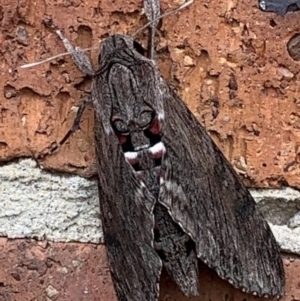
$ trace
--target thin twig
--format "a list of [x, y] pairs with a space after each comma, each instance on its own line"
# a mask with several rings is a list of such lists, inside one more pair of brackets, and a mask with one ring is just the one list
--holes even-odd
[[[142, 27], [133, 34], [130, 36], [133, 38], [139, 33], [153, 23], [171, 14], [179, 11], [185, 8], [191, 4], [192, 4], [194, 0], [191, 0], [186, 2], [180, 6], [174, 9], [163, 14], [149, 22]], [[23, 69], [33, 67], [53, 60], [57, 58], [71, 54], [71, 52], [63, 52], [65, 53], [58, 54], [56, 55], [40, 61], [26, 64], [25, 64], [19, 67]], [[90, 47], [92, 48], [87, 48], [80, 50], [84, 52], [86, 51], [90, 51], [95, 49], [99, 49], [99, 47]]]
[[180, 6], [174, 9], [163, 14], [149, 22], [142, 27], [130, 36], [133, 38], [139, 33], [142, 31], [154, 22], [171, 14], [179, 11], [185, 8], [191, 4], [192, 4], [194, 0], [191, 0], [186, 2]]
[[[56, 55], [43, 60], [36, 62], [25, 64], [19, 67], [22, 68], [27, 68], [36, 66], [46, 62], [48, 62], [60, 57], [64, 56], [69, 55], [72, 53], [70, 52], [63, 52], [65, 53], [58, 54]], [[100, 47], [90, 47], [92, 48], [88, 48], [82, 49], [83, 52], [88, 51], [95, 50], [93, 49], [97, 49]]]

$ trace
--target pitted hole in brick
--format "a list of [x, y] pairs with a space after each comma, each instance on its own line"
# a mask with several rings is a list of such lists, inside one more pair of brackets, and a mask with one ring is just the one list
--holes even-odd
[[269, 22], [270, 26], [273, 27], [277, 26], [277, 23], [273, 20], [275, 19], [271, 19]]
[[93, 37], [92, 29], [88, 26], [84, 25], [79, 25], [77, 29], [77, 32], [78, 36], [75, 42], [75, 44], [81, 47], [82, 48], [87, 48], [92, 47], [92, 43]]
[[6, 99], [10, 99], [16, 97], [17, 95], [18, 94], [16, 89], [12, 86], [8, 84], [9, 85], [5, 85], [4, 88], [4, 95]]

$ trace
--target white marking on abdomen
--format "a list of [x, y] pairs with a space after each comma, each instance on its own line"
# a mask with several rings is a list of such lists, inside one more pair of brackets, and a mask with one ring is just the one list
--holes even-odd
[[133, 165], [137, 163], [138, 153], [136, 152], [125, 152], [124, 155], [127, 162], [133, 166]]
[[165, 115], [163, 111], [158, 113], [158, 117], [159, 121], [163, 121], [165, 119]]
[[154, 155], [160, 154], [164, 154], [166, 150], [164, 144], [161, 142], [160, 142], [156, 144], [150, 148], [149, 149], [150, 153]]
[[134, 150], [137, 151], [137, 152], [142, 150], [145, 149], [149, 148], [149, 144], [145, 144], [145, 145], [135, 147]]
[[130, 161], [133, 160], [137, 159], [138, 153], [136, 152], [125, 152], [124, 154], [126, 159]]

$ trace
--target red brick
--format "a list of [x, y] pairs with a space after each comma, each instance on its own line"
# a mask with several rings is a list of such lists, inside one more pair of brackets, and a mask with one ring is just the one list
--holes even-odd
[[[114, 291], [105, 255], [105, 247], [101, 245], [74, 243], [67, 243], [39, 242], [30, 239], [26, 240], [0, 238], [0, 301], [29, 301], [33, 300], [40, 301], [49, 300], [64, 301], [117, 301]], [[162, 277], [160, 301], [218, 301], [222, 300], [231, 301], [250, 301], [267, 300], [263, 298], [259, 298], [243, 293], [239, 290], [235, 289], [227, 282], [221, 279], [212, 271], [203, 264], [200, 264], [200, 274], [201, 293], [199, 297], [190, 298], [184, 297], [170, 278], [164, 272]], [[286, 288], [286, 296], [280, 300], [284, 301], [300, 300], [300, 259], [285, 255], [284, 259], [287, 279]]]

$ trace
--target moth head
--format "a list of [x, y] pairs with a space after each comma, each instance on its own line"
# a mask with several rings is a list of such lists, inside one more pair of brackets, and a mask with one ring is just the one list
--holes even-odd
[[[143, 179], [145, 175], [144, 170], [154, 169], [156, 173], [159, 173], [163, 156], [166, 150], [161, 140], [162, 134], [160, 130], [159, 121], [156, 111], [148, 105], [143, 105], [134, 112], [128, 107], [126, 112], [121, 112], [119, 108], [114, 108], [111, 118], [111, 126], [118, 140], [126, 160], [134, 169], [139, 179]], [[130, 118], [127, 116], [135, 116], [136, 112], [136, 118]]]
[[107, 61], [111, 61], [114, 58], [118, 56], [123, 52], [129, 49], [129, 50], [134, 51], [138, 54], [144, 57], [146, 52], [144, 48], [138, 42], [134, 41], [131, 37], [123, 35], [120, 35], [116, 34], [109, 37], [105, 39], [101, 45], [100, 49], [100, 53], [98, 59], [98, 61], [100, 68], [106, 64], [107, 64]]
[[147, 105], [143, 105], [145, 106], [133, 108], [129, 106], [123, 107], [114, 108], [112, 113], [111, 120], [111, 126], [113, 129], [124, 152], [131, 151], [139, 151], [153, 146], [157, 143], [161, 141], [161, 133], [159, 125], [159, 120], [157, 115], [154, 109]]
[[161, 140], [163, 133], [163, 106], [164, 96], [160, 89], [161, 83], [161, 77], [157, 67], [154, 61], [149, 59], [143, 55], [143, 48], [129, 37], [119, 35], [115, 35], [106, 39], [102, 45], [100, 61], [100, 68], [97, 74], [97, 87], [99, 87], [99, 99], [101, 107], [104, 107], [106, 114], [102, 114], [102, 119], [104, 123], [109, 125], [116, 137], [119, 143], [127, 161], [133, 166], [138, 159], [141, 167], [143, 161], [139, 158], [147, 153], [149, 160], [157, 160], [158, 165], [165, 150]]

